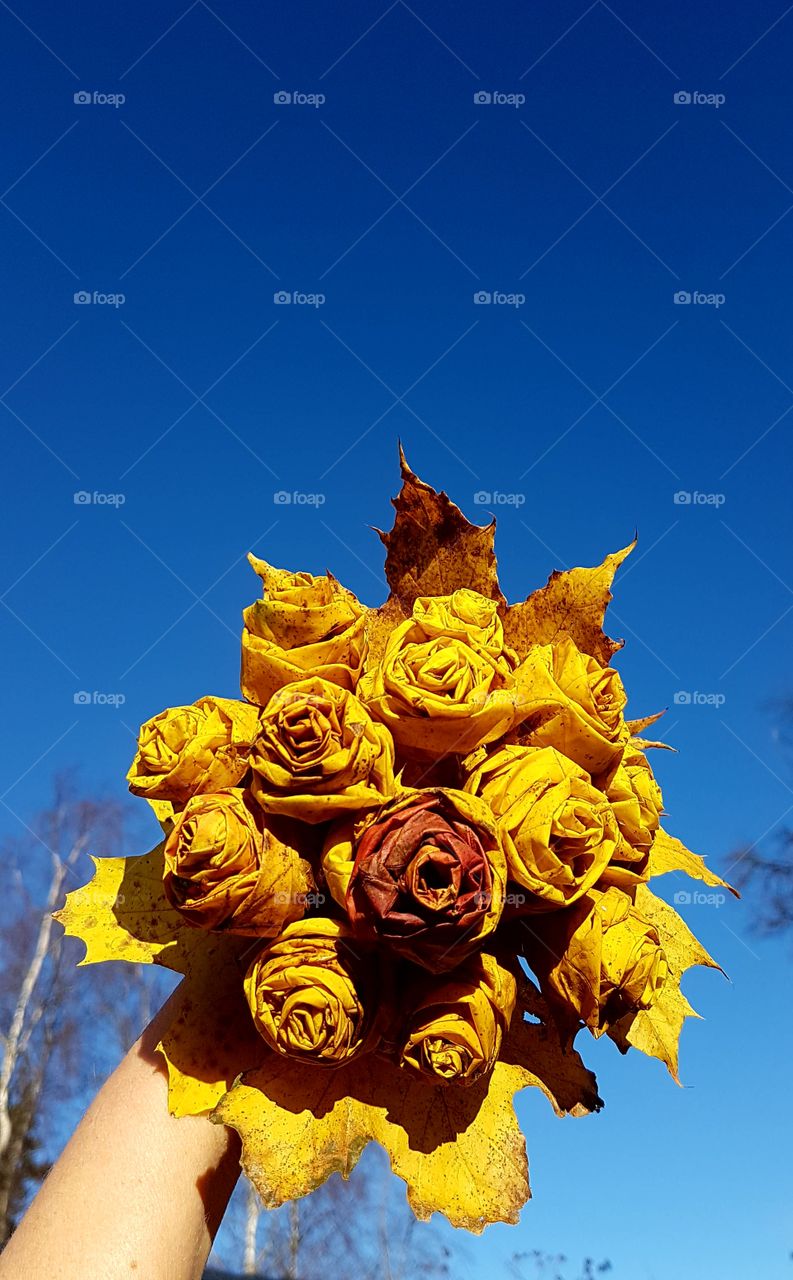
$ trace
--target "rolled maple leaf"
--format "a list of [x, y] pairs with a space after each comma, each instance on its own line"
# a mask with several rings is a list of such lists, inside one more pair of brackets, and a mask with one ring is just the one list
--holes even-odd
[[583, 1021], [596, 1038], [627, 1014], [651, 1008], [663, 990], [670, 971], [657, 929], [635, 906], [630, 895], [612, 885], [604, 891], [592, 890], [571, 908], [524, 923], [524, 954], [538, 977], [543, 994], [565, 1017]]
[[620, 759], [629, 736], [623, 714], [627, 698], [620, 677], [614, 669], [602, 666], [592, 657], [578, 649], [570, 636], [563, 634], [551, 644], [531, 646], [520, 668], [526, 693], [525, 709], [527, 728], [519, 730], [521, 742], [536, 746], [553, 746], [592, 775], [614, 767]]
[[425, 980], [416, 984], [414, 992], [408, 992], [407, 1001], [414, 993], [417, 1000], [401, 1035], [400, 1066], [429, 1083], [465, 1086], [472, 1084], [491, 1071], [499, 1054], [503, 1037], [510, 1024], [516, 998], [515, 977], [490, 954], [480, 952], [470, 958], [450, 975], [429, 985]]
[[287, 685], [275, 693], [262, 713], [259, 732], [251, 754], [252, 793], [265, 812], [295, 817], [309, 823], [323, 822], [341, 813], [363, 810], [380, 805], [395, 792], [393, 743], [387, 729], [373, 722], [364, 706], [348, 691], [316, 676]]
[[285, 925], [302, 917], [317, 891], [309, 864], [290, 843], [282, 822], [278, 834], [264, 820], [264, 814], [242, 789], [233, 789], [192, 797], [177, 818], [165, 844], [163, 886], [167, 898], [189, 924], [203, 929], [264, 937], [275, 936]]
[[435, 788], [421, 791], [408, 791], [362, 823], [339, 823], [329, 832], [321, 860], [331, 894], [346, 910], [357, 936], [385, 942], [392, 950], [432, 971], [443, 972], [457, 966], [495, 930], [501, 914], [506, 880], [506, 863], [495, 819], [480, 799], [452, 789]]
[[445, 597], [419, 597], [413, 605], [413, 617], [392, 629], [382, 659], [362, 676], [358, 693], [376, 718], [388, 726], [400, 750], [424, 758], [448, 753], [467, 754], [480, 744], [497, 739], [521, 719], [521, 687], [515, 676], [516, 655], [504, 646], [502, 626], [495, 602], [465, 588]]
[[521, 909], [537, 912], [571, 905], [595, 884], [621, 849], [622, 838], [614, 812], [606, 796], [592, 785], [589, 774], [554, 748], [535, 748], [512, 745], [497, 749], [473, 771], [465, 788], [482, 797], [497, 816], [503, 836], [509, 878], [530, 891]]
[[606, 791], [623, 839], [623, 860], [637, 868], [638, 862], [645, 866], [664, 808], [664, 799], [645, 754], [629, 743], [623, 757], [606, 787]]
[[190, 705], [166, 709], [143, 724], [140, 730], [137, 752], [127, 775], [130, 791], [151, 800], [162, 800], [183, 805], [192, 795], [237, 786], [247, 774], [250, 749], [257, 732], [259, 708], [242, 702], [207, 696]]
[[277, 569], [249, 555], [250, 563], [262, 580], [264, 597], [244, 610], [243, 619], [241, 684], [243, 696], [263, 707], [276, 690], [311, 673], [350, 690], [354, 689], [360, 674], [366, 649], [365, 632], [365, 612], [355, 596], [330, 575], [317, 577], [305, 572], [294, 573]]
[[377, 967], [369, 957], [361, 955], [348, 925], [328, 918], [314, 917], [291, 924], [255, 957], [245, 974], [244, 990], [257, 1030], [272, 1048], [283, 1055], [303, 1059], [308, 1063], [337, 1068], [377, 1044], [378, 986]]

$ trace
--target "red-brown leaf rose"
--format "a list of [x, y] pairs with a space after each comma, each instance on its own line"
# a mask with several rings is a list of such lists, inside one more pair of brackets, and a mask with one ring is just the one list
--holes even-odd
[[357, 935], [385, 942], [400, 954], [434, 972], [444, 972], [460, 964], [495, 928], [501, 915], [506, 879], [506, 863], [494, 818], [481, 800], [458, 791], [439, 789], [408, 792], [360, 824], [342, 823], [331, 829], [323, 856], [323, 867], [332, 896], [346, 909]]

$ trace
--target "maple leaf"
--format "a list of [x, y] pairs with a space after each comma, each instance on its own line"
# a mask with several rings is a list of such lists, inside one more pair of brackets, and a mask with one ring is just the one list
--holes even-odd
[[681, 978], [690, 967], [701, 965], [721, 970], [672, 907], [652, 893], [645, 885], [639, 885], [636, 892], [636, 907], [657, 930], [669, 967], [667, 980], [659, 996], [649, 1009], [636, 1011], [613, 1025], [607, 1033], [624, 1054], [631, 1046], [663, 1062], [675, 1081], [679, 1084], [678, 1066], [679, 1038], [686, 1017], [699, 1017], [681, 991]]
[[122, 960], [134, 963], [155, 963], [182, 972], [199, 935], [186, 925], [180, 914], [168, 903], [163, 890], [164, 844], [160, 843], [146, 854], [131, 857], [93, 858], [96, 873], [87, 884], [67, 894], [64, 907], [54, 913], [54, 918], [62, 924], [67, 935], [77, 937], [85, 943], [86, 953], [80, 964], [85, 965], [110, 960]]
[[[335, 1070], [312, 1066], [267, 1051], [260, 1067], [248, 1073], [222, 1098], [211, 1118], [239, 1130], [243, 1144], [242, 1165], [268, 1208], [309, 1193], [335, 1171], [348, 1178], [367, 1142], [376, 1140], [388, 1154], [393, 1172], [406, 1181], [409, 1205], [422, 1221], [437, 1210], [453, 1224], [478, 1234], [491, 1221], [515, 1222], [530, 1193], [525, 1145], [512, 1104], [515, 1092], [532, 1084], [541, 1088], [559, 1114], [587, 1115], [601, 1106], [594, 1078], [572, 1049], [564, 1050], [553, 1023], [525, 1022], [518, 1008], [501, 1055], [489, 1077], [467, 1088], [434, 1087], [376, 1055], [367, 1055]], [[524, 979], [521, 998], [523, 1008], [540, 997]]]
[[524, 602], [509, 606], [503, 619], [506, 642], [522, 656], [532, 644], [549, 644], [565, 633], [569, 634], [579, 649], [595, 658], [605, 667], [624, 642], [609, 639], [603, 631], [605, 612], [612, 597], [610, 589], [617, 570], [637, 544], [635, 538], [628, 546], [607, 556], [601, 565], [591, 568], [576, 568], [552, 572], [545, 587], [535, 590]]
[[671, 872], [681, 872], [692, 878], [698, 879], [711, 887], [720, 887], [728, 889], [736, 898], [740, 897], [739, 892], [709, 868], [701, 856], [690, 851], [677, 839], [660, 828], [655, 835], [649, 855], [647, 872], [650, 879]]
[[459, 509], [443, 491], [439, 492], [418, 478], [409, 466], [400, 445], [400, 464], [403, 483], [400, 493], [393, 501], [396, 513], [394, 527], [389, 533], [377, 531], [387, 550], [385, 571], [392, 598], [397, 600], [405, 617], [410, 616], [414, 600], [420, 596], [445, 595], [464, 586], [502, 604], [506, 604], [498, 583], [494, 546], [495, 518], [487, 526], [478, 526], [469, 522]]

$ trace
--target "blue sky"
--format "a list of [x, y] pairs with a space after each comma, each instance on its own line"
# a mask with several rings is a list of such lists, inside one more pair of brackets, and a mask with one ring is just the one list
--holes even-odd
[[[257, 594], [248, 549], [281, 566], [333, 571], [369, 604], [384, 598], [381, 545], [369, 526], [388, 527], [400, 437], [415, 470], [458, 500], [471, 519], [495, 511], [503, 587], [513, 600], [544, 582], [551, 569], [596, 562], [639, 532], [639, 547], [619, 578], [610, 631], [627, 640], [619, 661], [635, 716], [668, 706], [664, 735], [680, 752], [656, 761], [674, 831], [724, 869], [742, 841], [771, 842], [793, 801], [789, 767], [776, 740], [773, 703], [790, 692], [790, 431], [793, 390], [790, 264], [793, 198], [789, 137], [793, 16], [779, 3], [538, 3], [301, 3], [271, 11], [250, 3], [27, 4], [0, 5], [3, 112], [1, 408], [6, 478], [0, 521], [6, 550], [0, 619], [7, 667], [4, 823], [11, 832], [34, 811], [54, 769], [76, 763], [88, 781], [121, 796], [138, 723], [164, 706], [237, 691], [240, 610]], [[631, 1280], [789, 1275], [792, 1176], [779, 1125], [789, 1077], [789, 956], [750, 937], [744, 907], [689, 904], [682, 913], [731, 975], [692, 974], [686, 990], [707, 1020], [684, 1030], [681, 1092], [653, 1061], [622, 1059], [606, 1043], [585, 1046], [608, 1106], [591, 1120], [556, 1122], [539, 1096], [520, 1099], [536, 1194], [518, 1229], [494, 1228], [463, 1247], [472, 1277], [486, 1273], [493, 1260], [528, 1247], [608, 1257]]]

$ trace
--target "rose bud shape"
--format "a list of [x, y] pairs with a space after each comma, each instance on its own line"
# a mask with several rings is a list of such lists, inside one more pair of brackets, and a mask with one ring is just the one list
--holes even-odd
[[358, 936], [385, 943], [397, 953], [434, 972], [444, 972], [461, 963], [496, 927], [502, 911], [506, 878], [506, 864], [495, 819], [481, 799], [450, 789], [407, 790], [382, 810], [357, 823], [351, 821], [335, 825], [328, 834], [321, 860], [328, 888], [336, 901], [344, 906]]
[[233, 789], [192, 797], [179, 814], [165, 844], [164, 890], [166, 897], [190, 925], [209, 930], [259, 936], [274, 936], [287, 924], [303, 916], [316, 888], [309, 864], [290, 843], [284, 822], [272, 830], [261, 812], [242, 789]]
[[621, 833], [620, 847], [603, 878], [603, 884], [612, 884], [627, 890], [640, 881], [647, 880], [650, 850], [658, 828], [663, 807], [662, 793], [645, 756], [639, 749], [629, 743], [621, 761], [606, 787], [606, 792], [615, 814]]
[[223, 698], [203, 697], [191, 705], [167, 709], [142, 725], [138, 741], [138, 749], [127, 776], [130, 791], [148, 799], [183, 804], [193, 795], [236, 786], [242, 782], [248, 771], [248, 756], [258, 728], [259, 708], [245, 703]]
[[241, 688], [245, 697], [261, 706], [266, 705], [273, 693], [284, 685], [314, 674], [349, 690], [354, 690], [361, 670], [366, 649], [365, 632], [365, 611], [356, 598], [330, 575], [317, 577], [305, 572], [292, 573], [274, 568], [250, 555], [250, 563], [263, 582], [263, 598], [244, 610], [243, 619]]
[[244, 991], [258, 1032], [275, 1051], [319, 1066], [338, 1067], [377, 1045], [378, 972], [370, 957], [360, 955], [348, 925], [328, 918], [315, 917], [290, 924], [275, 941], [265, 947], [251, 962], [244, 980]]
[[261, 715], [260, 730], [251, 754], [252, 792], [264, 811], [297, 818], [309, 823], [321, 822], [341, 814], [379, 806], [395, 791], [393, 743], [387, 729], [373, 722], [364, 706], [350, 692], [317, 676], [284, 686], [274, 694]]
[[551, 644], [531, 646], [521, 669], [528, 688], [526, 708], [527, 725], [520, 732], [520, 742], [534, 746], [552, 746], [593, 775], [615, 766], [621, 756], [629, 735], [623, 716], [626, 697], [620, 677], [613, 668], [604, 668], [592, 657], [580, 651], [568, 635], [563, 634]]
[[533, 748], [514, 745], [499, 748], [472, 772], [465, 789], [482, 797], [497, 817], [503, 838], [509, 878], [530, 891], [522, 910], [538, 911], [568, 906], [584, 895], [600, 877], [620, 848], [621, 838], [615, 815], [605, 795], [593, 786], [588, 774], [554, 748]]
[[434, 758], [448, 753], [467, 754], [480, 744], [500, 737], [521, 719], [522, 689], [515, 672], [516, 656], [503, 645], [503, 632], [495, 602], [467, 589], [461, 589], [448, 596], [415, 600], [412, 617], [392, 629], [382, 659], [361, 678], [359, 694], [374, 716], [388, 726], [398, 746], [408, 754]]
[[543, 994], [564, 1016], [584, 1022], [596, 1039], [627, 1014], [651, 1008], [662, 991], [670, 969], [656, 927], [641, 914], [628, 894], [612, 885], [604, 891], [593, 890], [570, 909], [540, 917], [525, 926], [524, 954], [538, 977]]
[[408, 991], [406, 1001], [414, 994], [417, 1001], [404, 1029], [400, 1054], [400, 1066], [429, 1084], [464, 1086], [472, 1084], [490, 1072], [498, 1057], [503, 1037], [509, 1026], [516, 1000], [516, 982], [514, 976], [491, 955], [481, 952], [470, 958], [450, 975], [428, 985], [426, 979], [415, 985], [415, 992]]

